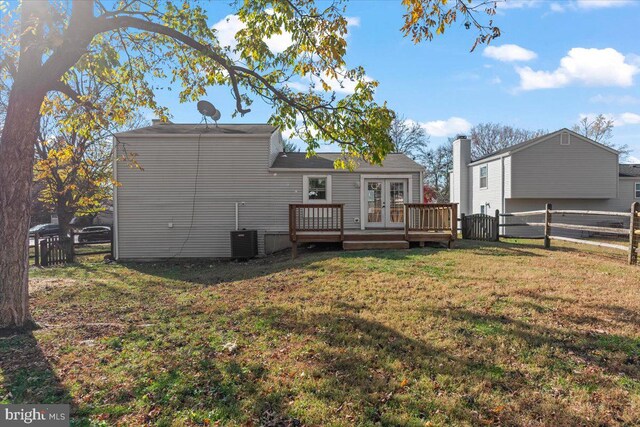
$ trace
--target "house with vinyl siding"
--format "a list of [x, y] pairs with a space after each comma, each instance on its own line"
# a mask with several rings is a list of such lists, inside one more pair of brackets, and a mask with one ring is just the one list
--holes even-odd
[[[598, 143], [567, 129], [562, 129], [498, 151], [479, 159], [471, 160], [471, 141], [463, 136], [453, 142], [453, 168], [450, 175], [451, 202], [459, 203], [459, 211], [464, 214], [485, 213], [493, 216], [497, 209], [503, 213], [528, 211], [544, 209], [546, 203], [551, 203], [554, 209], [575, 210], [628, 211], [632, 203], [640, 200], [640, 165], [630, 164], [619, 164], [619, 154], [616, 150]], [[510, 227], [508, 234], [519, 235], [540, 234], [540, 230]], [[611, 223], [619, 220], [596, 219], [602, 225], [625, 225]], [[578, 222], [588, 222], [594, 219], [578, 219]]]
[[[114, 192], [114, 256], [122, 260], [146, 260], [184, 258], [222, 258], [231, 256], [230, 232], [237, 229], [257, 230], [259, 255], [264, 255], [289, 247], [289, 204], [343, 204], [344, 231], [370, 229], [397, 230], [403, 228], [402, 203], [421, 203], [423, 167], [403, 154], [389, 154], [381, 166], [358, 161], [355, 170], [334, 169], [334, 162], [342, 155], [337, 153], [321, 153], [308, 159], [305, 153], [284, 153], [281, 133], [277, 128], [264, 124], [180, 124], [156, 122], [150, 126], [118, 134], [114, 138], [114, 178], [119, 183]], [[131, 165], [130, 157], [134, 157], [138, 166]]]

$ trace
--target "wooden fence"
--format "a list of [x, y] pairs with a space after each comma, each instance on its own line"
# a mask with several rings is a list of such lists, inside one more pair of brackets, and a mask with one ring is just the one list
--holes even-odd
[[[543, 216], [543, 222], [523, 221], [516, 223], [501, 223], [497, 225], [501, 228], [516, 227], [541, 227], [544, 231], [542, 235], [526, 236], [516, 236], [508, 234], [500, 234], [499, 237], [508, 238], [525, 238], [529, 239], [536, 238], [544, 240], [544, 248], [550, 248], [553, 240], [583, 244], [619, 250], [627, 252], [629, 264], [637, 264], [638, 258], [640, 235], [640, 203], [634, 202], [628, 212], [581, 210], [554, 210], [551, 204], [547, 204], [543, 210], [506, 213], [501, 214], [496, 211], [496, 218]], [[590, 217], [605, 217], [628, 218], [629, 224], [628, 228], [623, 228], [581, 224], [571, 224], [564, 222], [555, 221], [556, 215], [576, 215]], [[628, 239], [628, 244], [620, 244], [561, 236], [553, 233], [554, 229], [581, 231], [623, 237]]]
[[499, 212], [496, 210], [496, 216], [491, 216], [484, 214], [478, 214], [468, 215], [462, 214], [460, 219], [461, 225], [461, 230], [462, 238], [466, 239], [486, 241], [497, 241], [499, 237]]
[[[34, 260], [34, 265], [45, 267], [64, 264], [74, 262], [77, 257], [82, 256], [105, 254], [106, 255], [113, 253], [113, 243], [112, 232], [107, 240], [104, 240], [80, 243], [76, 241], [76, 235], [72, 230], [69, 236], [61, 239], [59, 235], [45, 236], [40, 236], [36, 234], [33, 239], [34, 244], [29, 246], [30, 254], [29, 258]], [[85, 250], [93, 246], [100, 246], [100, 248]], [[108, 249], [103, 247], [108, 244]]]

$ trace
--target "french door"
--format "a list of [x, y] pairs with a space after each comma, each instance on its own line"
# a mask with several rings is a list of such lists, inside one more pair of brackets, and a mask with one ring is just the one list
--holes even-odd
[[365, 227], [372, 228], [404, 228], [404, 204], [408, 201], [407, 192], [407, 179], [379, 179], [365, 179], [365, 200], [366, 208]]

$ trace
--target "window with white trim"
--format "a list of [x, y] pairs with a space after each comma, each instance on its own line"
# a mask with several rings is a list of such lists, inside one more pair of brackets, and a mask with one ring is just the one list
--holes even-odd
[[484, 165], [480, 167], [480, 188], [487, 188], [488, 186], [488, 165]]
[[640, 199], [640, 182], [636, 182], [635, 185], [635, 198], [636, 198]]
[[331, 203], [331, 175], [305, 175], [303, 178], [303, 203]]
[[484, 204], [480, 206], [480, 213], [484, 215], [486, 212], [486, 204], [485, 206]]

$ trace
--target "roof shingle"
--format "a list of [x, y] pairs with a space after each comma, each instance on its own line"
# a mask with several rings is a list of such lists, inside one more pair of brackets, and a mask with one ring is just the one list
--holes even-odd
[[[286, 153], [280, 153], [273, 163], [272, 168], [277, 169], [334, 169], [334, 161], [342, 157], [342, 153], [318, 153], [314, 156], [307, 158], [306, 153], [300, 152], [290, 152]], [[358, 164], [357, 171], [373, 171], [396, 170], [421, 171], [425, 168], [404, 154], [398, 153], [392, 153], [387, 155], [383, 162], [382, 166], [373, 165], [360, 159], [355, 159]]]

